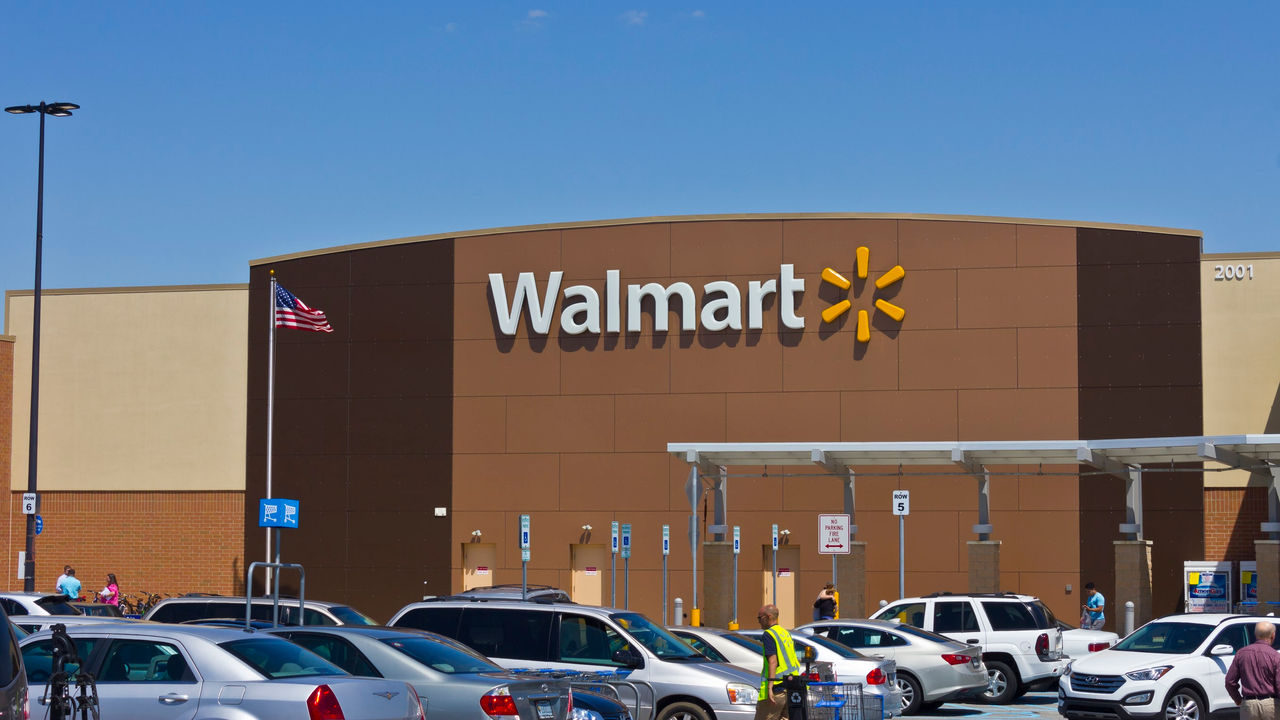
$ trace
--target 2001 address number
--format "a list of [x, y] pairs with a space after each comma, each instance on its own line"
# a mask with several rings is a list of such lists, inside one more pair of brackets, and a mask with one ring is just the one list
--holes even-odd
[[1247, 265], [1214, 265], [1214, 280], [1241, 280], [1254, 278], [1254, 266], [1251, 264]]

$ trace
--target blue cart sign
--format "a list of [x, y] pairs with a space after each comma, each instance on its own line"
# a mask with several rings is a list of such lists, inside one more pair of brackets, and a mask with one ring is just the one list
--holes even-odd
[[[44, 523], [41, 515], [36, 515], [34, 522], [35, 526], [34, 530], [36, 535], [38, 535], [42, 533]], [[1256, 594], [1256, 584], [1255, 586], [1255, 596]]]
[[298, 500], [278, 498], [260, 499], [259, 527], [298, 528], [299, 522], [300, 504]]
[[629, 559], [631, 555], [631, 525], [629, 523], [621, 525], [621, 557], [625, 559]]
[[663, 525], [662, 530], [662, 554], [665, 556], [669, 555], [670, 544], [669, 535], [669, 525]]

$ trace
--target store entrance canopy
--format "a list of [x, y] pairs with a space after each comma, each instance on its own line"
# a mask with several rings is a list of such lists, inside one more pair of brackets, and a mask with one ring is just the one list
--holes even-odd
[[844, 480], [844, 511], [853, 518], [855, 507], [854, 485], [858, 468], [893, 466], [944, 466], [955, 474], [975, 478], [978, 485], [978, 523], [972, 530], [985, 541], [992, 531], [989, 516], [990, 467], [1017, 465], [1085, 465], [1096, 471], [1126, 481], [1126, 519], [1119, 530], [1131, 539], [1143, 540], [1141, 497], [1143, 471], [1167, 471], [1172, 464], [1206, 462], [1205, 469], [1222, 466], [1270, 474], [1268, 522], [1262, 523], [1262, 531], [1280, 536], [1280, 434], [1252, 435], [1200, 436], [1090, 440], [943, 442], [757, 443], [669, 443], [667, 451], [691, 464], [689, 483], [686, 488], [694, 515], [704, 479], [709, 482], [714, 499], [714, 523], [708, 530], [720, 540], [727, 530], [726, 517], [727, 468], [735, 466], [818, 466]]

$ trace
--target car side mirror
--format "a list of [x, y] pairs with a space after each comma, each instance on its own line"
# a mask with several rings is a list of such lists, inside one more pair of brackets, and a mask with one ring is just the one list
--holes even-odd
[[1219, 644], [1212, 647], [1209, 654], [1212, 656], [1221, 656], [1232, 655], [1234, 651], [1233, 647], [1228, 644]]
[[612, 654], [612, 660], [613, 662], [629, 669], [638, 669], [644, 666], [643, 660], [639, 653], [631, 649], [619, 649]]

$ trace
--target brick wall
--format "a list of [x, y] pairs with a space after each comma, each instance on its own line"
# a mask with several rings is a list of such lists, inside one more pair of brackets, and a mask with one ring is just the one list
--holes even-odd
[[[242, 492], [52, 492], [41, 494], [44, 530], [36, 539], [36, 590], [51, 590], [65, 563], [74, 566], [88, 596], [105, 585], [105, 573], [115, 572], [124, 593], [130, 594], [143, 590], [163, 594], [179, 594], [188, 592], [243, 593], [244, 497]], [[7, 546], [0, 549], [4, 556], [2, 588], [21, 591], [23, 582], [17, 578], [16, 553], [25, 548], [25, 520], [19, 506], [22, 488], [15, 488], [8, 496]]]
[[1267, 520], [1267, 489], [1263, 487], [1243, 488], [1206, 488], [1204, 492], [1205, 561], [1237, 561], [1254, 559], [1254, 540], [1261, 539], [1260, 524]]

